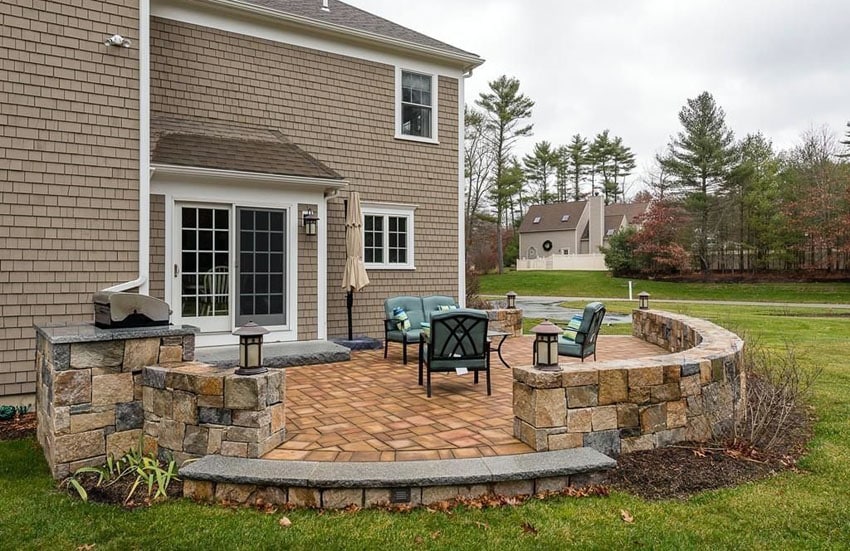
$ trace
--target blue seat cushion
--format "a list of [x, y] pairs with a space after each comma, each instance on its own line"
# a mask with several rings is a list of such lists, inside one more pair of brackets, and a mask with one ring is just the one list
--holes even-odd
[[406, 335], [407, 342], [415, 344], [419, 342], [421, 330], [420, 328], [411, 328], [406, 331], [394, 330], [387, 332], [387, 339], [393, 342], [404, 342], [404, 335]]

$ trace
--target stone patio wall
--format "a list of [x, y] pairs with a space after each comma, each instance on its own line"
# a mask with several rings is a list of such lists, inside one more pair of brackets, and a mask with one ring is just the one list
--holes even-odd
[[143, 442], [146, 449], [151, 451], [156, 442], [143, 438], [144, 417], [142, 379], [142, 367], [156, 364], [167, 365], [193, 359], [194, 354], [194, 328], [161, 327], [108, 330], [86, 325], [56, 325], [37, 328], [37, 349], [36, 353], [37, 381], [36, 409], [38, 420], [37, 435], [54, 478], [64, 478], [80, 467], [103, 464], [109, 454], [119, 456]]
[[520, 309], [492, 309], [486, 311], [488, 315], [490, 330], [496, 330], [510, 333], [512, 337], [522, 336], [522, 329], [523, 311]]
[[680, 441], [706, 441], [726, 431], [744, 409], [746, 379], [742, 368], [744, 343], [738, 336], [705, 320], [659, 311], [636, 309], [633, 313], [633, 335], [668, 349], [669, 354], [629, 360], [569, 364], [560, 372], [543, 372], [528, 366], [514, 367], [514, 435], [539, 451], [587, 446], [612, 456], [633, 451], [667, 446]]
[[206, 364], [193, 362], [172, 366], [156, 366], [144, 367], [143, 374], [144, 435], [157, 443], [159, 456], [163, 459], [174, 458], [179, 465], [187, 459], [212, 454], [252, 458], [258, 458], [283, 442], [285, 431], [284, 397], [285, 391], [285, 370], [271, 370], [263, 374], [249, 376], [235, 375], [233, 369], [215, 367]]
[[158, 327], [123, 329], [101, 329], [89, 324], [37, 326], [37, 396], [38, 436], [53, 477], [58, 479], [66, 477], [81, 467], [104, 464], [109, 455], [118, 457], [141, 444], [146, 453], [156, 453], [162, 458], [172, 457], [180, 464], [187, 458], [213, 454], [255, 458], [281, 443], [284, 437], [284, 406], [285, 372], [277, 369], [256, 376], [237, 376], [232, 368], [220, 368], [194, 362], [194, 327]]

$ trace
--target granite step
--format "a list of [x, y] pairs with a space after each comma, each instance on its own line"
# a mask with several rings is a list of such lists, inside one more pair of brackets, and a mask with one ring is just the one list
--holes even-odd
[[[296, 366], [323, 364], [346, 361], [350, 360], [350, 349], [335, 343], [323, 340], [299, 341], [280, 343], [267, 343], [263, 345], [264, 364], [268, 367], [282, 368]], [[238, 346], [199, 347], [195, 351], [195, 360], [220, 367], [236, 367], [238, 363]]]
[[591, 448], [576, 448], [556, 451], [465, 459], [381, 462], [330, 462], [269, 460], [216, 456], [207, 456], [180, 468], [180, 475], [184, 480], [184, 494], [197, 499], [250, 502], [259, 497], [268, 503], [271, 495], [292, 505], [320, 506], [324, 507], [369, 506], [382, 502], [424, 504], [460, 496], [475, 497], [488, 494], [512, 495], [537, 493], [546, 490], [559, 490], [569, 486], [579, 487], [593, 482], [600, 473], [615, 466], [615, 460]]

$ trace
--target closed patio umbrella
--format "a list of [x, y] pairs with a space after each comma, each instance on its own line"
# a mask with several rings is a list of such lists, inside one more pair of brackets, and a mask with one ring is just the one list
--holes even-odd
[[346, 231], [346, 262], [343, 277], [342, 288], [347, 290], [348, 339], [353, 341], [352, 328], [352, 317], [353, 293], [362, 290], [369, 282], [362, 256], [362, 229], [360, 200], [358, 192], [352, 192], [347, 202], [345, 223]]

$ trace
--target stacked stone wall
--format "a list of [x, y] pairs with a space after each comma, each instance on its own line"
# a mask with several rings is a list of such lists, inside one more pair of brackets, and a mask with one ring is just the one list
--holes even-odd
[[489, 321], [489, 329], [494, 330], [503, 331], [509, 333], [513, 337], [522, 336], [522, 331], [523, 311], [520, 309], [496, 309], [492, 310], [487, 310]]
[[284, 395], [285, 391], [285, 371], [273, 370], [263, 374], [250, 376], [234, 375], [234, 369], [223, 369], [200, 363], [191, 362], [175, 366], [153, 366], [144, 368], [143, 377], [144, 430], [146, 437], [157, 442], [159, 456], [165, 460], [173, 457], [180, 465], [187, 459], [211, 454], [252, 458], [258, 458], [283, 442], [285, 431]]
[[142, 443], [147, 451], [152, 451], [156, 442], [143, 438], [144, 418], [141, 378], [143, 366], [158, 364], [167, 365], [194, 358], [194, 329], [157, 328], [111, 331], [85, 326], [57, 326], [38, 329], [36, 354], [38, 438], [54, 478], [63, 478], [83, 466], [103, 464], [109, 455], [120, 456]]
[[665, 446], [682, 441], [706, 441], [717, 435], [727, 433], [745, 405], [745, 376], [743, 370], [743, 341], [732, 333], [704, 320], [657, 311], [636, 310], [633, 315], [633, 335], [668, 349], [671, 354], [625, 361], [592, 362], [568, 365], [562, 372], [543, 372], [528, 366], [514, 368], [514, 432], [516, 437], [539, 451], [588, 446], [610, 455]]

